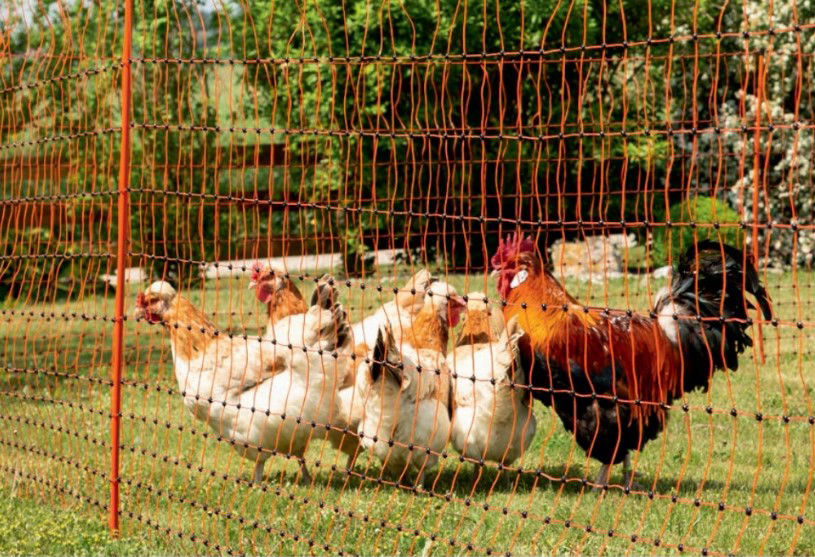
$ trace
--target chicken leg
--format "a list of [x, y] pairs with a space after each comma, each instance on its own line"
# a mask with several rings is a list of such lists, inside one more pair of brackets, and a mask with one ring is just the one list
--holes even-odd
[[636, 490], [644, 490], [644, 487], [640, 484], [634, 481], [634, 471], [631, 466], [630, 456], [628, 453], [625, 457], [623, 466], [625, 482], [624, 486]]
[[253, 476], [253, 484], [258, 485], [262, 483], [264, 476], [264, 470], [265, 460], [256, 460], [255, 464]]
[[300, 465], [300, 470], [302, 477], [303, 483], [312, 483], [313, 479], [309, 472], [308, 468], [307, 468], [305, 459], [302, 459]]
[[603, 464], [595, 480], [595, 485], [594, 489], [597, 490], [602, 488], [608, 484], [610, 474], [610, 470], [611, 466], [608, 464]]
[[[634, 472], [632, 469], [630, 455], [627, 454], [624, 459], [623, 463], [624, 481], [623, 487], [640, 490], [644, 488], [634, 481]], [[611, 464], [603, 464], [595, 480], [595, 490], [601, 489], [608, 484], [610, 478]]]

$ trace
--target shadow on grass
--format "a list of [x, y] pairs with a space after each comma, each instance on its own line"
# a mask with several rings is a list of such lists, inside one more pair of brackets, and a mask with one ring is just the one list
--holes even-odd
[[[581, 492], [602, 492], [601, 488], [594, 489], [594, 477], [584, 477], [582, 466], [557, 466], [541, 469], [540, 477], [534, 470], [522, 472], [498, 470], [494, 464], [482, 467], [466, 463], [459, 468], [447, 466], [427, 476], [424, 489], [439, 497], [449, 496], [461, 500], [498, 493], [509, 494], [526, 494], [536, 491], [554, 492], [559, 491], [565, 494], [575, 495]], [[380, 485], [379, 478], [383, 484], [393, 487], [394, 478], [382, 475], [382, 469], [377, 465], [372, 464], [366, 468], [359, 466], [349, 475], [345, 469], [338, 466], [336, 472], [321, 472], [314, 475], [315, 484], [326, 485], [336, 489], [358, 489], [367, 486], [374, 488]], [[642, 496], [653, 488], [654, 494], [675, 494], [678, 477], [671, 475], [663, 475], [658, 478], [655, 485], [647, 470], [640, 470], [635, 479], [639, 486], [634, 489], [635, 495]], [[731, 490], [739, 485], [737, 481], [725, 482], [710, 478], [702, 480], [685, 476], [681, 482], [678, 495], [684, 497], [694, 496], [704, 483], [704, 491], [722, 491], [727, 488]], [[806, 481], [790, 478], [785, 487], [785, 493], [806, 494], [808, 489]], [[614, 470], [607, 490], [609, 494], [625, 494], [621, 469], [615, 477]], [[778, 485], [764, 482], [754, 486], [757, 493], [778, 494]], [[411, 491], [413, 485], [402, 485], [400, 489]], [[291, 481], [296, 479], [292, 472]]]

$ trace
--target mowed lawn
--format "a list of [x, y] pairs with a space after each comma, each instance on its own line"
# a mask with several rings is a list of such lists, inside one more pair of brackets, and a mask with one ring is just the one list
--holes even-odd
[[[588, 459], [548, 408], [535, 403], [538, 426], [534, 444], [519, 462], [522, 474], [461, 461], [453, 450], [443, 459], [429, 494], [379, 482], [379, 463], [363, 454], [351, 475], [344, 470], [345, 457], [320, 440], [313, 442], [307, 456], [314, 482], [300, 482], [296, 463], [279, 456], [269, 460], [263, 489], [248, 484], [253, 464], [241, 458], [210, 429], [187, 414], [177, 391], [164, 330], [144, 323], [126, 322], [126, 383], [123, 388], [121, 495], [122, 542], [104, 535], [110, 484], [110, 362], [113, 297], [93, 296], [70, 303], [6, 305], [0, 318], [3, 372], [0, 376], [0, 497], [6, 498], [2, 513], [30, 517], [30, 525], [0, 521], [0, 553], [13, 552], [26, 528], [42, 532], [42, 523], [55, 524], [51, 546], [46, 535], [28, 551], [75, 554], [133, 552], [173, 554], [229, 553], [296, 554], [315, 553], [530, 554], [599, 553], [815, 554], [815, 504], [812, 497], [815, 468], [815, 426], [810, 424], [815, 376], [812, 286], [815, 274], [789, 273], [766, 276], [779, 324], [763, 326], [765, 362], [752, 349], [742, 356], [738, 372], [717, 373], [709, 393], [694, 392], [675, 405], [664, 433], [634, 457], [641, 490], [625, 493], [620, 485], [596, 492], [581, 481], [596, 476], [598, 464]], [[227, 279], [187, 293], [210, 312], [221, 330], [257, 336], [265, 319], [264, 309], [246, 289], [246, 279]], [[574, 296], [593, 305], [648, 311], [649, 301], [665, 281], [632, 276], [599, 284], [567, 283]], [[386, 275], [368, 278], [364, 291], [356, 284], [342, 290], [354, 321], [373, 311], [378, 303], [377, 284], [383, 285], [383, 297], [406, 276], [396, 279]], [[477, 290], [495, 298], [494, 286], [483, 275], [448, 277], [460, 293]], [[611, 473], [614, 485], [623, 482], [620, 468]], [[65, 539], [87, 540], [66, 545]], [[131, 308], [136, 290], [128, 294]]]

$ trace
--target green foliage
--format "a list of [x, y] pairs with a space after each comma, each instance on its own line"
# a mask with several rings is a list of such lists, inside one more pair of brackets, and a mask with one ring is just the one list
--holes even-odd
[[[655, 208], [655, 222], [671, 222], [672, 227], [662, 226], [655, 227], [652, 234], [653, 246], [651, 253], [651, 266], [656, 267], [675, 263], [684, 251], [697, 242], [708, 240], [721, 241], [736, 247], [742, 247], [744, 240], [743, 230], [738, 225], [740, 221], [739, 214], [723, 202], [711, 197], [695, 197], [670, 206], [669, 216], [664, 215], [664, 209]], [[717, 229], [710, 225], [715, 223], [722, 225]], [[689, 226], [690, 222], [706, 226]], [[681, 222], [680, 226], [673, 225]]]
[[[608, 190], [618, 191], [622, 172], [635, 176], [646, 169], [660, 180], [670, 153], [670, 143], [662, 136], [574, 140], [544, 142], [491, 140], [460, 142], [431, 136], [433, 129], [501, 130], [510, 135], [551, 135], [563, 130], [573, 131], [579, 122], [620, 122], [637, 119], [618, 99], [627, 94], [630, 106], [644, 108], [640, 90], [628, 81], [643, 81], [651, 92], [646, 118], [659, 122], [669, 116], [659, 107], [665, 88], [675, 85], [664, 78], [664, 61], [645, 67], [640, 63], [624, 63], [616, 50], [611, 52], [604, 72], [593, 62], [584, 67], [586, 83], [597, 83], [597, 89], [578, 104], [573, 96], [585, 86], [576, 67], [577, 54], [569, 54], [567, 66], [560, 65], [558, 47], [620, 42], [649, 34], [667, 35], [672, 27], [696, 25], [699, 31], [713, 25], [719, 8], [706, 2], [655, 0], [650, 12], [587, 2], [575, 18], [569, 6], [552, 0], [525, 4], [476, 1], [463, 8], [454, 2], [408, 0], [395, 9], [362, 0], [341, 3], [323, 0], [307, 5], [264, 0], [253, 4], [251, 12], [232, 19], [235, 35], [248, 37], [241, 49], [249, 57], [285, 59], [285, 64], [268, 64], [258, 83], [258, 105], [262, 119], [280, 127], [385, 131], [381, 139], [352, 135], [319, 143], [309, 136], [293, 135], [287, 146], [295, 158], [317, 147], [324, 163], [342, 169], [332, 182], [336, 191], [374, 192], [376, 199], [391, 201], [378, 207], [399, 212], [386, 222], [342, 219], [338, 214], [327, 215], [327, 225], [347, 241], [343, 251], [355, 253], [360, 235], [399, 229], [409, 243], [428, 233], [434, 238], [452, 231], [437, 219], [404, 218], [412, 196], [431, 198], [419, 206], [426, 213], [451, 213], [451, 200], [472, 194], [471, 184], [485, 174], [487, 183], [511, 199], [523, 183], [523, 193], [548, 190], [555, 174], [563, 171], [564, 194], [576, 190], [581, 172], [587, 182], [596, 180], [597, 166], [608, 164]], [[566, 195], [560, 201], [549, 195], [539, 205], [486, 207], [487, 214], [570, 220], [581, 205]], [[520, 50], [551, 51], [525, 64], [488, 62], [480, 66], [461, 63], [460, 54], [512, 52]], [[314, 203], [334, 199], [309, 170], [288, 169], [292, 183], [300, 183], [301, 198]], [[374, 163], [392, 161], [395, 173], [402, 172], [398, 165], [416, 158], [418, 163], [410, 169], [423, 190], [411, 194], [405, 184], [397, 191], [387, 170], [376, 170]], [[658, 43], [646, 50], [650, 57], [691, 53], [691, 45]], [[439, 246], [451, 262], [478, 264], [482, 256]], [[454, 208], [458, 214], [479, 214], [476, 200]], [[617, 26], [604, 26], [604, 18], [626, 20], [627, 35]], [[421, 63], [392, 63], [391, 56], [408, 57], [417, 55]], [[581, 163], [558, 166], [558, 158], [577, 159], [579, 152]], [[419, 139], [406, 139], [402, 133], [416, 129]], [[324, 57], [321, 61], [297, 61], [312, 56]], [[596, 209], [585, 220], [600, 220]], [[513, 163], [540, 158], [539, 164]], [[397, 137], [387, 137], [389, 128], [397, 131]], [[632, 56], [647, 54], [641, 46]]]
[[[133, 251], [161, 257], [138, 260], [159, 274], [185, 280], [197, 276], [197, 261], [280, 254], [280, 239], [336, 238], [346, 254], [381, 247], [398, 231], [404, 248], [433, 247], [453, 264], [481, 265], [487, 254], [451, 248], [453, 234], [473, 236], [481, 231], [436, 215], [478, 215], [535, 220], [640, 221], [646, 216], [636, 205], [621, 199], [622, 186], [657, 190], [694, 170], [686, 190], [716, 192], [726, 183], [740, 189], [737, 134], [723, 134], [728, 146], [720, 157], [718, 136], [646, 132], [714, 120], [716, 106], [735, 106], [750, 63], [730, 54], [711, 79], [717, 49], [731, 54], [743, 48], [738, 37], [712, 38], [718, 30], [738, 27], [744, 19], [738, 4], [683, 0], [653, 0], [647, 10], [590, 0], [574, 5], [553, 0], [519, 2], [407, 0], [391, 6], [366, 0], [301, 2], [203, 3], [187, 0], [137, 0], [133, 57], [161, 60], [133, 63], [133, 122], [161, 128], [137, 126], [132, 129]], [[109, 63], [121, 54], [122, 5], [45, 0], [24, 24], [10, 15], [10, 56], [1, 71], [9, 84], [31, 81], [40, 85], [12, 90], [0, 104], [0, 119], [24, 125], [0, 127], [3, 144], [83, 130], [113, 128], [119, 124], [119, 69]], [[62, 156], [77, 169], [57, 187], [65, 193], [116, 189], [120, 135], [114, 135], [66, 141]], [[72, 55], [64, 67], [48, 61], [33, 66], [23, 54], [34, 46]], [[773, 101], [787, 115], [796, 103], [788, 77]], [[11, 149], [11, 154], [49, 157], [48, 144]], [[771, 181], [784, 185], [784, 174], [801, 156], [775, 164]], [[43, 79], [110, 65], [105, 72], [54, 82]], [[273, 207], [253, 210], [225, 199], [274, 200]], [[72, 242], [101, 245], [100, 235], [82, 227]], [[336, 208], [361, 204], [382, 213], [350, 215]], [[642, 42], [647, 37], [686, 36], [698, 34], [699, 40]], [[234, 59], [236, 63], [182, 63], [175, 58]], [[11, 196], [41, 195], [46, 182], [40, 179], [29, 191], [11, 192]], [[490, 138], [460, 140], [458, 130], [476, 134], [483, 129]], [[481, 203], [484, 184], [500, 203]], [[106, 235], [115, 238], [115, 215], [108, 214]], [[495, 242], [494, 220], [487, 222], [487, 242]], [[789, 212], [790, 202], [770, 207], [773, 213]], [[671, 189], [668, 203], [691, 193]], [[789, 141], [775, 140], [774, 149], [786, 152]], [[795, 170], [805, 178], [810, 167], [799, 162]], [[349, 271], [355, 271], [359, 256], [348, 257]], [[267, 254], [256, 238], [270, 238]], [[407, 216], [413, 211], [434, 215], [429, 218]], [[815, 251], [804, 241], [800, 251]], [[736, 130], [743, 121], [724, 126]], [[472, 55], [489, 54], [483, 62]]]
[[104, 254], [96, 252], [84, 252], [82, 243], [69, 237], [64, 237], [55, 230], [43, 227], [33, 227], [16, 231], [13, 238], [9, 241], [0, 245], [0, 256], [4, 260], [0, 269], [0, 302], [7, 300], [50, 300], [68, 298], [82, 294], [86, 295], [91, 294], [101, 286], [98, 276], [109, 271], [110, 259]]

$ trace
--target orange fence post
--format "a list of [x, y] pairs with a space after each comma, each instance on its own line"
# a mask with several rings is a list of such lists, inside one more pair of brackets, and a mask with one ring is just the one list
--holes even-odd
[[[756, 94], [757, 100], [754, 161], [754, 179], [752, 215], [753, 219], [752, 234], [753, 260], [758, 269], [760, 259], [759, 240], [759, 228], [758, 221], [760, 216], [759, 209], [759, 188], [762, 182], [761, 167], [761, 114], [763, 107], [765, 89], [764, 58], [762, 54], [757, 58], [756, 75]], [[761, 320], [759, 319], [757, 325], [757, 347], [761, 364], [766, 363]]]
[[111, 497], [109, 511], [109, 526], [116, 535], [119, 531], [119, 472], [120, 456], [121, 382], [123, 359], [123, 352], [125, 289], [125, 271], [127, 267], [129, 232], [130, 122], [131, 90], [132, 16], [132, 0], [125, 0], [125, 24], [122, 57], [122, 70], [121, 93], [122, 115], [121, 144], [119, 176], [118, 207], [117, 258], [115, 305], [115, 317], [112, 362], [111, 421]]

